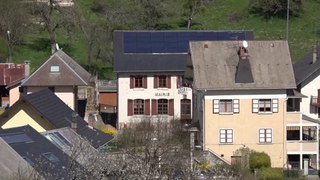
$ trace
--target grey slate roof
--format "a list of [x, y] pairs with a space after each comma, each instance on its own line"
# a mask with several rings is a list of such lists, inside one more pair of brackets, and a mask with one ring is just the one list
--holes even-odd
[[[33, 168], [13, 149], [0, 137], [0, 164], [0, 179], [11, 179], [16, 175], [17, 175], [19, 171], [23, 173], [23, 176], [28, 177], [32, 177], [32, 175], [36, 176], [37, 174], [31, 172], [34, 172]], [[2, 129], [0, 127], [0, 133]]]
[[[50, 56], [48, 60], [41, 65], [38, 69], [22, 82], [22, 86], [54, 86], [75, 85], [88, 85], [91, 79], [91, 74], [88, 72], [69, 56], [61, 50], [58, 50], [57, 52]], [[50, 73], [50, 65], [60, 65], [60, 73]]]
[[[71, 127], [72, 113], [73, 115], [74, 111], [52, 92], [48, 88], [43, 90], [22, 96], [14, 105], [22, 102], [26, 103], [30, 106], [43, 117], [43, 119], [49, 122], [56, 128]], [[111, 135], [104, 133], [98, 130], [94, 129], [88, 127], [86, 122], [79, 116], [76, 117], [77, 123], [77, 133], [82, 137], [86, 139], [91, 143], [93, 147], [97, 148], [105, 144], [114, 138]]]
[[[29, 164], [37, 168], [37, 172], [47, 179], [70, 179], [71, 177], [68, 171], [68, 168], [72, 162], [69, 159], [69, 157], [51, 143], [44, 137], [39, 133], [28, 125], [25, 126], [0, 130], [0, 135], [21, 157], [25, 157], [29, 159]], [[58, 158], [57, 161], [50, 161], [43, 156], [44, 153], [49, 153], [50, 151], [54, 156]], [[13, 137], [16, 135], [22, 135], [27, 137], [28, 141], [25, 141], [17, 136], [18, 137]], [[81, 169], [81, 166], [75, 162], [75, 166]], [[13, 143], [13, 140], [20, 141]]]
[[[186, 64], [188, 50], [182, 53], [124, 53], [124, 33], [131, 32], [145, 33], [146, 32], [161, 33], [165, 33], [176, 34], [178, 37], [180, 32], [193, 32], [191, 31], [115, 31], [113, 34], [113, 42], [114, 56], [113, 63], [114, 71], [118, 73], [121, 72], [129, 72], [133, 73], [146, 72], [184, 72]], [[253, 31], [242, 31], [245, 35], [247, 39], [253, 39]], [[201, 32], [210, 32], [215, 33], [218, 31], [192, 31], [195, 32], [199, 32], [199, 36], [201, 37]], [[163, 43], [160, 38], [158, 46], [163, 46], [164, 41]], [[172, 47], [172, 43], [167, 45]], [[231, 33], [234, 31], [225, 31]], [[145, 40], [142, 40], [146, 43], [149, 43]], [[233, 32], [239, 32], [238, 30]], [[183, 43], [181, 42], [175, 42], [178, 43]], [[223, 40], [228, 40], [227, 38]]]
[[312, 63], [313, 59], [313, 50], [309, 51], [303, 58], [298, 61], [293, 65], [295, 77], [296, 79], [297, 85], [301, 84], [301, 83], [313, 74], [318, 70], [320, 69], [320, 46], [318, 46], [317, 49], [317, 61], [314, 63]]
[[[288, 45], [286, 41], [278, 41], [248, 41], [248, 51], [250, 64], [254, 82], [252, 83], [236, 83], [235, 78], [239, 57], [237, 53], [240, 45], [243, 42], [235, 41], [210, 41], [206, 42], [202, 41], [196, 42], [190, 42], [190, 49], [192, 64], [188, 71], [193, 71], [193, 81], [195, 89], [220, 90], [231, 90], [254, 89], [291, 89], [296, 87], [291, 60]], [[207, 44], [208, 48], [204, 48], [205, 44]]]

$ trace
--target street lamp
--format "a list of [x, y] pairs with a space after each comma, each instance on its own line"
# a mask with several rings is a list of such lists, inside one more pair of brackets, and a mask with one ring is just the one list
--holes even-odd
[[8, 29], [7, 33], [8, 47], [8, 58], [7, 62], [10, 63], [12, 62], [12, 58], [11, 45], [10, 31]]

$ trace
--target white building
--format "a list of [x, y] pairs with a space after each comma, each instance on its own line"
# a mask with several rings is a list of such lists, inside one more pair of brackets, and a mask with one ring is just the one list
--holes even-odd
[[174, 118], [184, 120], [190, 123], [191, 119], [192, 90], [190, 84], [184, 84], [182, 80], [185, 69], [189, 46], [189, 41], [196, 40], [221, 40], [242, 39], [246, 38], [252, 39], [254, 34], [250, 31], [219, 32], [207, 31], [114, 31], [114, 70], [117, 74], [118, 80], [118, 128], [123, 128], [127, 122], [141, 119], [141, 117], [151, 117], [163, 119], [170, 119]]

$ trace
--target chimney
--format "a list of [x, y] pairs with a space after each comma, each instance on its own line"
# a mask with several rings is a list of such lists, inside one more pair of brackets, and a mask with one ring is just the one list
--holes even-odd
[[26, 77], [28, 77], [30, 74], [30, 61], [29, 60], [25, 60], [24, 62], [25, 76]]
[[314, 45], [313, 52], [313, 56], [312, 63], [315, 63], [317, 61], [318, 57], [317, 47], [315, 46]]
[[239, 54], [240, 59], [248, 59], [246, 58], [250, 55], [248, 55], [248, 50], [244, 47], [240, 47], [238, 51], [238, 56]]
[[77, 131], [77, 120], [78, 114], [75, 112], [72, 113], [71, 128], [75, 131]]

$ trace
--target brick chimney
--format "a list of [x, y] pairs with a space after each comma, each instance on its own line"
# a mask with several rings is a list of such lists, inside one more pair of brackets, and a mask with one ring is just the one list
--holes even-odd
[[248, 50], [244, 47], [239, 47], [238, 54], [240, 59], [247, 59], [249, 55], [248, 52]]

